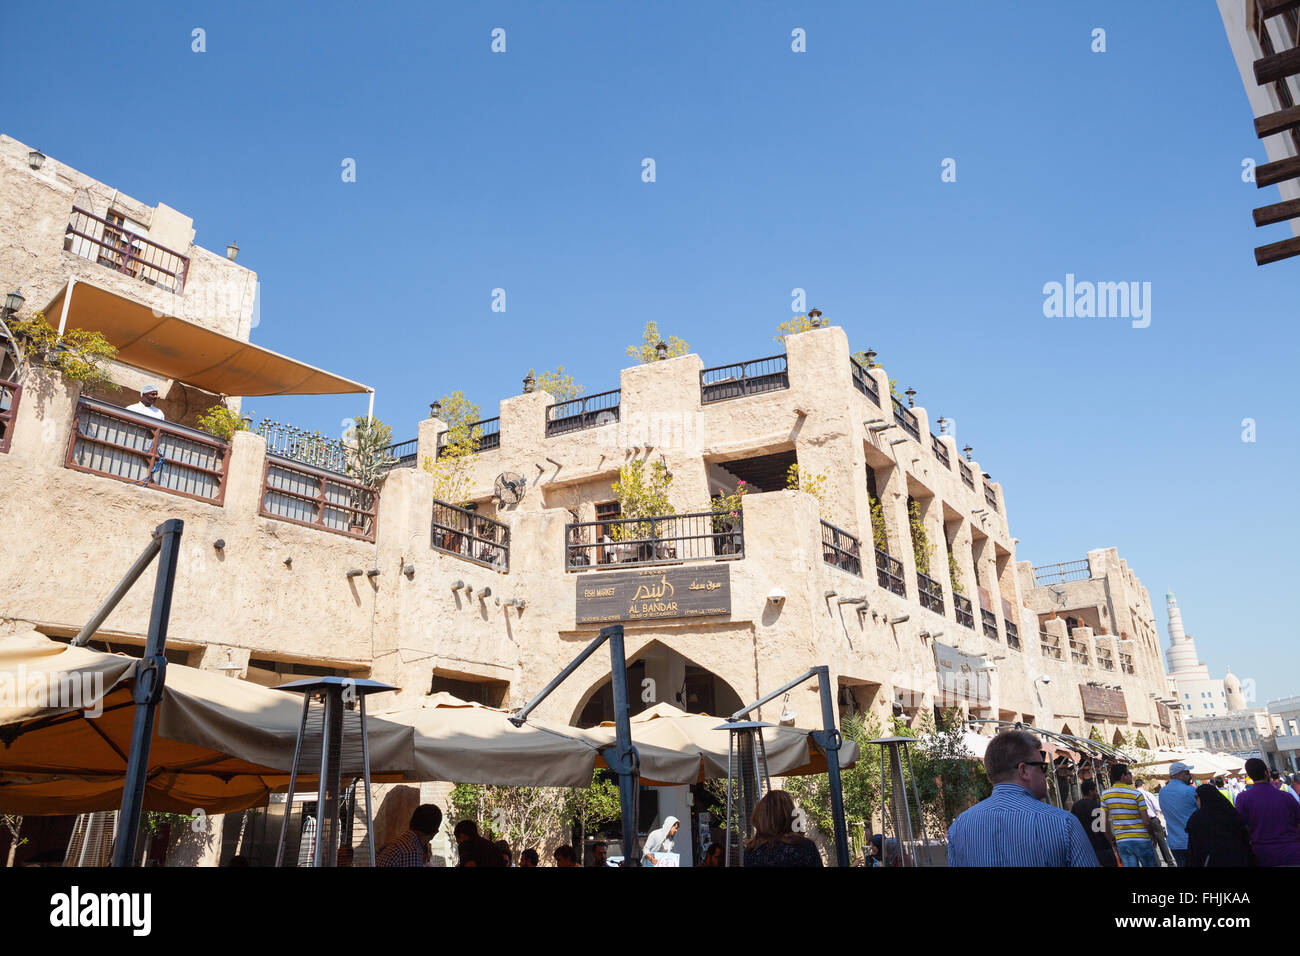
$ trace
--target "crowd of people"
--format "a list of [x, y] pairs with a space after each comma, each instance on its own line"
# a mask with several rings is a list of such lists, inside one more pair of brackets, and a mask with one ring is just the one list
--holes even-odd
[[1023, 730], [1001, 733], [989, 743], [983, 762], [994, 788], [991, 796], [960, 815], [948, 830], [950, 866], [1011, 866], [1144, 867], [1164, 866], [1196, 867], [1300, 866], [1300, 776], [1285, 780], [1257, 757], [1246, 761], [1247, 784], [1236, 792], [1222, 779], [1194, 786], [1192, 766], [1177, 761], [1169, 766], [1169, 782], [1151, 791], [1123, 764], [1109, 769], [1110, 786], [1099, 793], [1095, 781], [1082, 782], [1082, 796], [1067, 812], [1045, 802], [1050, 764], [1038, 738]]

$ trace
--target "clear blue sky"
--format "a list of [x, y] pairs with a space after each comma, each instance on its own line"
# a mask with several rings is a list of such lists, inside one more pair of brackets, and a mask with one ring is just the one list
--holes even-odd
[[[0, 129], [148, 203], [165, 202], [194, 217], [199, 245], [219, 251], [233, 238], [263, 283], [258, 343], [378, 387], [376, 414], [407, 439], [435, 396], [460, 387], [489, 410], [533, 367], [566, 366], [593, 392], [617, 386], [625, 348], [653, 318], [714, 364], [771, 354], [795, 286], [889, 369], [936, 416], [952, 417], [986, 469], [1004, 485], [1020, 558], [1037, 564], [1083, 557], [1088, 548], [1116, 546], [1150, 590], [1163, 636], [1165, 591], [1174, 590], [1210, 671], [1256, 678], [1260, 699], [1300, 692], [1296, 589], [1296, 292], [1300, 260], [1256, 268], [1252, 246], [1286, 236], [1285, 226], [1254, 230], [1249, 210], [1278, 196], [1240, 181], [1243, 157], [1266, 161], [1215, 5], [1183, 0], [1046, 4], [967, 3], [315, 3], [294, 13], [255, 3], [10, 5], [4, 31], [28, 53], [8, 64]], [[1042, 286], [1069, 273], [1081, 279], [1152, 282], [1151, 327], [1134, 330], [1126, 319], [1045, 319]], [[257, 413], [336, 433], [340, 419], [365, 410], [359, 399], [303, 398], [246, 402]], [[1090, 52], [1092, 28], [1107, 30], [1107, 53]], [[507, 53], [489, 52], [494, 27], [507, 30]], [[944, 157], [957, 159], [957, 183], [939, 181]], [[657, 160], [657, 183], [641, 182], [641, 158]], [[494, 287], [507, 289], [507, 313], [489, 310]], [[807, 53], [790, 52], [793, 28], [807, 30]], [[1257, 420], [1258, 442], [1241, 442], [1244, 417]], [[356, 159], [357, 182], [340, 181], [343, 158]], [[207, 52], [191, 52], [193, 28], [205, 29]]]

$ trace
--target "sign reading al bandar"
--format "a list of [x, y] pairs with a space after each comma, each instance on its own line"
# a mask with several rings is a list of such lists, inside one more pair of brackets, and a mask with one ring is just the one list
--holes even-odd
[[602, 624], [731, 614], [729, 564], [719, 563], [707, 566], [646, 568], [642, 570], [583, 574], [576, 581], [576, 624]]

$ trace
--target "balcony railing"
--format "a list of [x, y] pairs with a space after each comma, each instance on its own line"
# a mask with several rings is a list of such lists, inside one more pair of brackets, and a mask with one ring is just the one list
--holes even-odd
[[357, 482], [326, 470], [295, 463], [268, 455], [265, 466], [259, 512], [262, 516], [325, 530], [369, 541], [374, 541], [378, 501], [376, 493]]
[[993, 511], [997, 512], [998, 508], [996, 492], [991, 485], [986, 482], [984, 484], [984, 497], [986, 502]]
[[545, 433], [548, 437], [618, 422], [620, 416], [621, 388], [583, 397], [548, 406]]
[[384, 469], [416, 467], [418, 463], [418, 438], [393, 444], [383, 449], [383, 455], [390, 460]]
[[[474, 440], [476, 453], [500, 448], [500, 417], [495, 417], [468, 423], [467, 427], [469, 436]], [[441, 458], [444, 450], [448, 443], [449, 430], [438, 433], [437, 440], [437, 457]], [[548, 428], [547, 435], [551, 434], [548, 421]]]
[[951, 469], [950, 458], [948, 450], [945, 444], [941, 442], [938, 437], [931, 433], [931, 445], [933, 453], [939, 462], [946, 468]]
[[874, 378], [867, 369], [851, 357], [851, 371], [854, 385], [861, 392], [868, 397], [878, 406], [880, 405], [879, 388]]
[[1135, 672], [1132, 655], [1121, 652], [1119, 656], [1120, 660], [1120, 668], [1123, 673], [1133, 675]]
[[1068, 643], [1072, 662], [1087, 665], [1089, 662], [1089, 657], [1086, 645], [1082, 642], [1077, 641], [1071, 637]]
[[961, 479], [964, 484], [971, 490], [975, 489], [972, 470], [965, 461], [959, 459], [958, 462]]
[[343, 475], [347, 475], [347, 448], [341, 440], [327, 438], [318, 431], [311, 432], [293, 425], [264, 419], [253, 431], [265, 439], [268, 454]]
[[229, 446], [208, 434], [168, 423], [109, 404], [82, 397], [78, 403], [65, 463], [71, 469], [114, 478], [137, 485], [149, 487], [219, 505], [223, 504]]
[[149, 284], [179, 294], [183, 292], [189, 262], [188, 258], [148, 239], [126, 230], [121, 224], [96, 216], [85, 210], [74, 207], [65, 235], [64, 249], [77, 255]]
[[566, 569], [580, 571], [599, 566], [623, 567], [676, 563], [695, 560], [744, 558], [743, 513], [698, 512], [649, 518], [606, 519], [598, 521], [570, 523], [566, 525]]
[[954, 601], [956, 613], [956, 617], [959, 624], [968, 628], [974, 629], [973, 605], [970, 599], [960, 594], [954, 594]]
[[918, 571], [917, 578], [920, 600], [920, 604], [941, 615], [945, 614], [945, 606], [941, 583]]
[[22, 387], [15, 382], [0, 380], [0, 453], [8, 452], [11, 444], [18, 406], [22, 391]]
[[1039, 587], [1054, 584], [1087, 579], [1091, 576], [1087, 558], [1082, 560], [1038, 566], [1033, 568], [1035, 585]]
[[1008, 647], [1014, 650], [1021, 650], [1021, 645], [1018, 633], [1018, 626], [1009, 618], [1004, 618], [1004, 623]]
[[879, 586], [900, 596], [906, 597], [905, 581], [903, 575], [904, 571], [902, 562], [879, 548], [874, 548]]
[[1059, 636], [1049, 635], [1045, 628], [1040, 628], [1039, 636], [1042, 656], [1058, 660], [1062, 660], [1062, 650]]
[[499, 521], [480, 515], [469, 509], [462, 508], [435, 499], [433, 505], [432, 530], [432, 548], [478, 564], [505, 572], [509, 570], [510, 531], [508, 527]]
[[700, 372], [701, 403], [705, 404], [777, 390], [789, 388], [787, 357], [782, 354], [719, 367], [705, 369]]
[[843, 530], [822, 520], [821, 529], [824, 562], [860, 577], [862, 573], [859, 539]]
[[891, 397], [894, 419], [896, 424], [900, 426], [915, 440], [919, 442], [920, 438], [919, 422], [915, 414], [908, 409], [895, 397]]
[[985, 636], [995, 641], [999, 640], [999, 636], [996, 617], [992, 611], [981, 608], [981, 619], [983, 632]]

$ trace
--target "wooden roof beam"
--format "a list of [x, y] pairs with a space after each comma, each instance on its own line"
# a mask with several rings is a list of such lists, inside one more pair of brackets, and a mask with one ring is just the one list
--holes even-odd
[[[1262, 116], [1255, 119], [1255, 126], [1257, 137], [1262, 138], [1300, 127], [1300, 106], [1295, 106]], [[1295, 1], [1300, 4], [1300, 0]]]
[[1254, 62], [1253, 68], [1257, 84], [1264, 85], [1300, 73], [1300, 47], [1266, 56]]
[[1300, 0], [1256, 0], [1262, 18], [1268, 18], [1283, 13], [1300, 9]]
[[1300, 157], [1290, 157], [1261, 165], [1256, 168], [1256, 183], [1258, 189], [1269, 186], [1300, 176]]
[[1288, 200], [1258, 208], [1253, 211], [1254, 222], [1257, 227], [1273, 224], [1291, 219], [1300, 216], [1300, 200]]
[[1254, 250], [1257, 265], [1263, 265], [1300, 255], [1300, 237], [1293, 237], [1288, 239], [1258, 247]]

